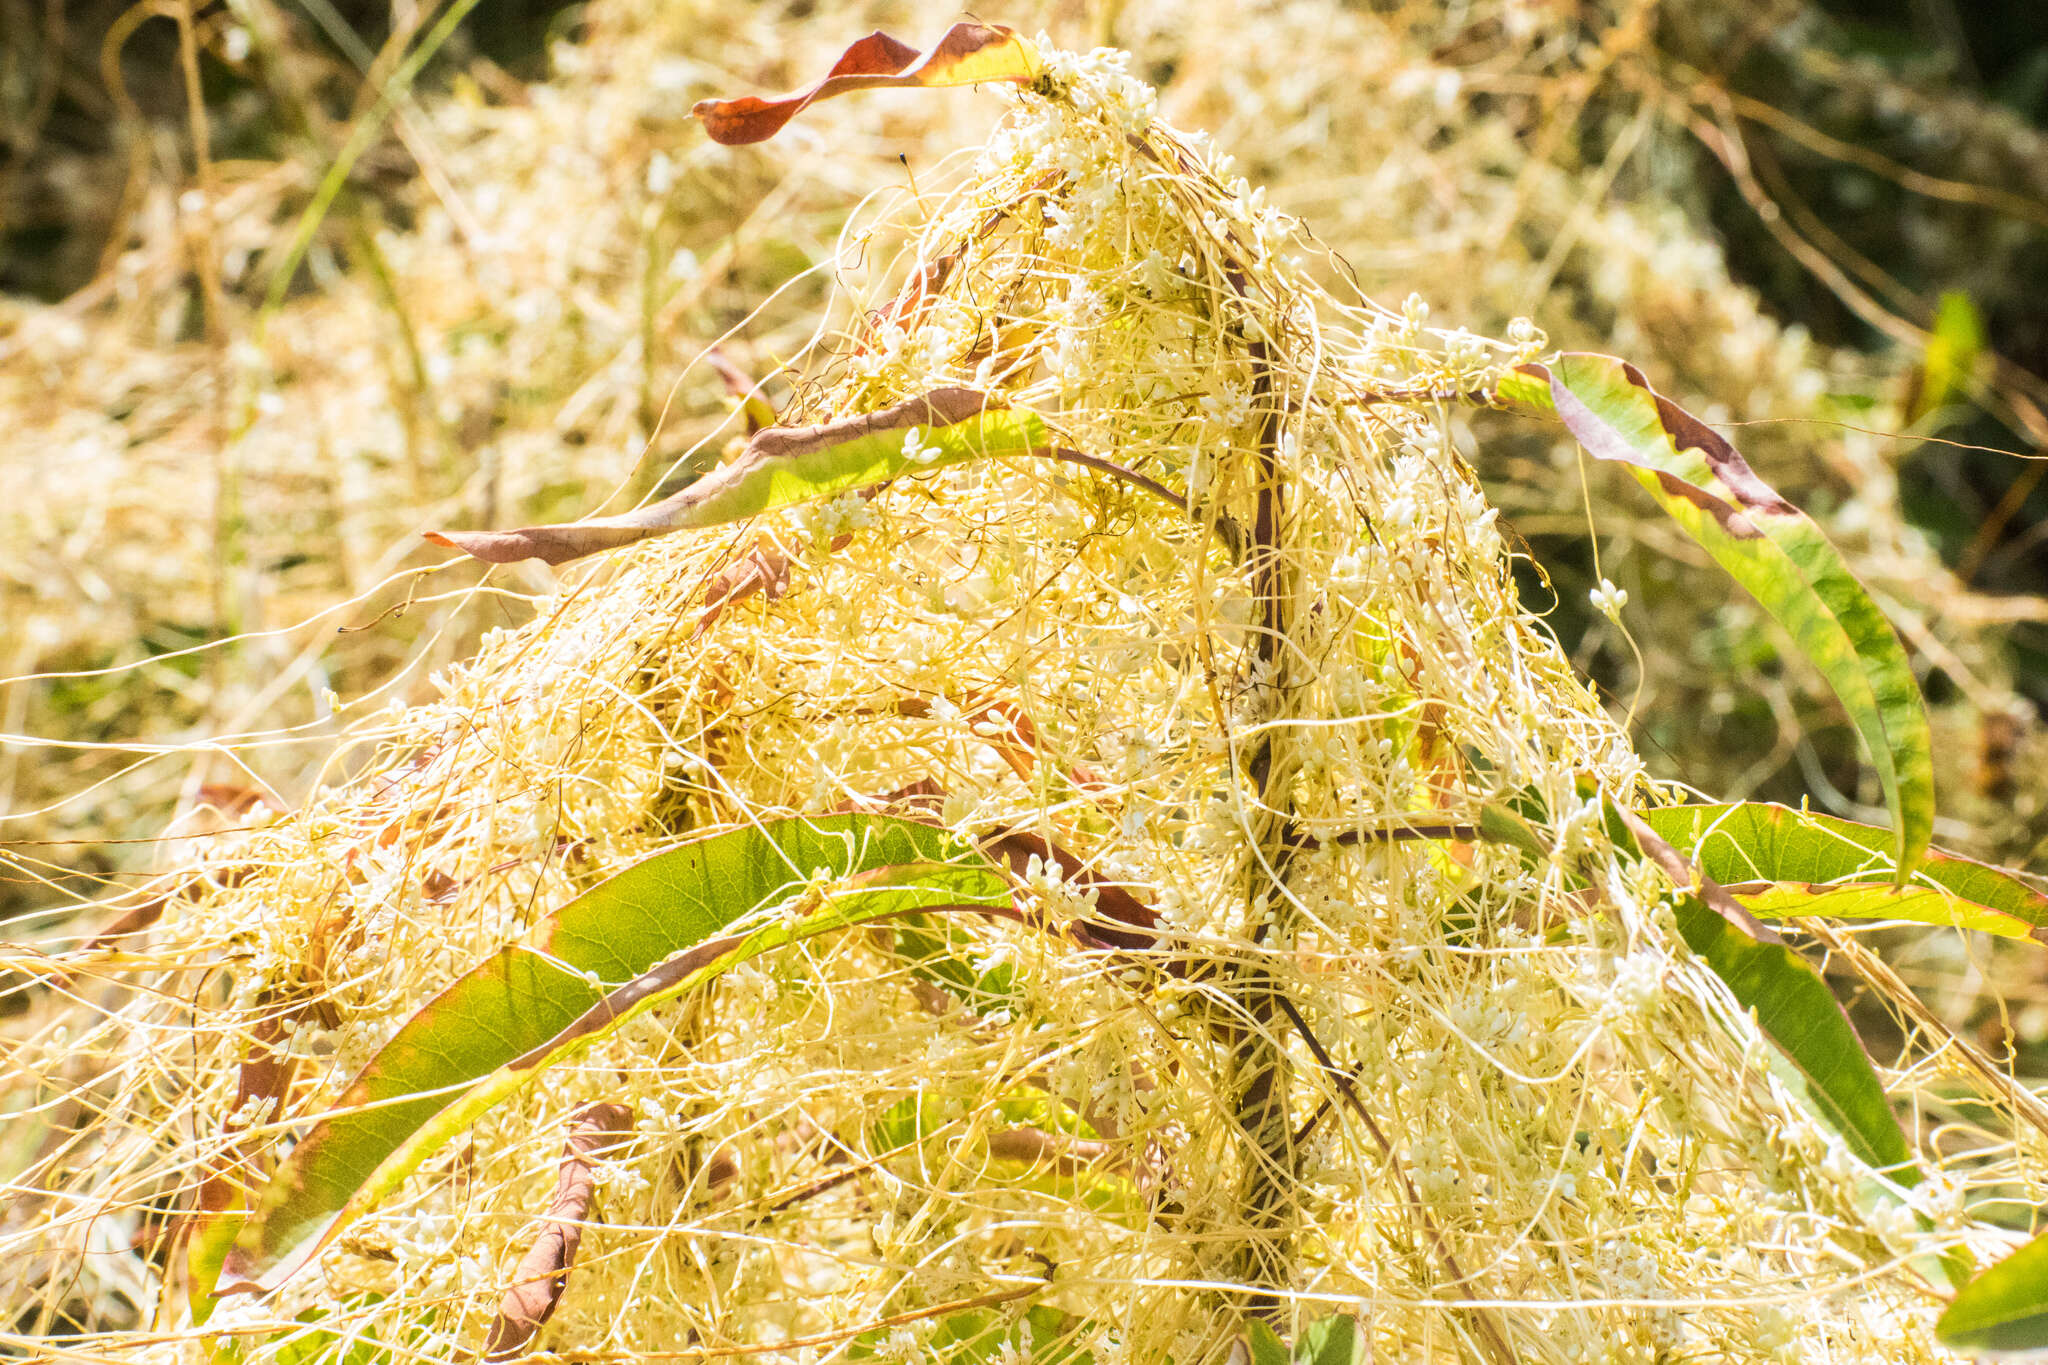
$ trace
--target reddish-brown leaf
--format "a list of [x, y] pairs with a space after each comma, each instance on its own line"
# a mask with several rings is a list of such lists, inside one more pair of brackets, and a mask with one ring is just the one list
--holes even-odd
[[257, 1002], [262, 1014], [251, 1029], [232, 1106], [222, 1125], [222, 1141], [205, 1163], [193, 1208], [186, 1216], [187, 1280], [197, 1303], [213, 1290], [226, 1240], [240, 1226], [247, 1203], [246, 1192], [264, 1172], [260, 1151], [242, 1136], [248, 1128], [277, 1118], [290, 1092], [296, 1073], [296, 1062], [284, 1049], [288, 1039], [286, 1023], [305, 1017], [305, 1008], [288, 1006], [275, 993], [265, 992]]
[[511, 1286], [504, 1295], [484, 1348], [483, 1360], [494, 1362], [516, 1358], [556, 1310], [577, 1254], [595, 1184], [592, 1163], [632, 1128], [632, 1112], [617, 1103], [592, 1103], [574, 1114], [560, 1161], [554, 1193], [532, 1243], [518, 1267]]
[[878, 31], [849, 46], [824, 78], [804, 89], [775, 97], [742, 96], [733, 99], [700, 101], [693, 109], [715, 141], [728, 145], [752, 144], [772, 138], [798, 113], [815, 101], [859, 90], [886, 88], [933, 88], [993, 81], [1030, 82], [1044, 69], [1035, 48], [1005, 25], [966, 22], [957, 24], [926, 54]]
[[[703, 610], [693, 633], [693, 639], [709, 630], [726, 611], [764, 591], [770, 601], [776, 600], [787, 589], [791, 575], [791, 563], [788, 556], [774, 540], [765, 536], [757, 539], [745, 555], [711, 575], [706, 584]], [[834, 548], [839, 548], [839, 539], [835, 539]]]
[[963, 253], [957, 249], [915, 269], [893, 299], [869, 315], [854, 354], [864, 356], [872, 353], [878, 345], [878, 336], [886, 323], [904, 332], [915, 332], [923, 317], [935, 303]]
[[993, 1130], [986, 1135], [986, 1148], [991, 1157], [1050, 1169], [1064, 1176], [1072, 1176], [1092, 1166], [1100, 1165], [1113, 1168], [1125, 1165], [1124, 1154], [1114, 1143], [1051, 1132], [1039, 1127], [1024, 1125]]
[[116, 916], [86, 944], [86, 951], [91, 952], [111, 947], [122, 938], [139, 933], [154, 925], [175, 893], [166, 893], [125, 909]]
[[1128, 951], [1145, 951], [1158, 946], [1158, 913], [1123, 885], [1098, 876], [1076, 854], [1040, 836], [1011, 829], [981, 840], [980, 850], [1021, 876], [1035, 856], [1041, 864], [1056, 867], [1063, 881], [1095, 893], [1095, 907], [1098, 917], [1075, 927], [1111, 947]]
[[[1022, 780], [1031, 780], [1042, 746], [1030, 716], [1012, 701], [999, 697], [991, 699], [979, 695], [960, 698], [955, 701], [965, 718]], [[1078, 788], [1092, 793], [1106, 791], [1111, 784], [1091, 767], [1077, 762], [1067, 773]], [[932, 709], [929, 699], [914, 697], [898, 700], [893, 708], [898, 715], [921, 719], [930, 716]]]
[[903, 814], [907, 816], [937, 816], [943, 808], [946, 792], [944, 786], [927, 775], [888, 793], [860, 796], [841, 803], [832, 809], [836, 813], [859, 811]]

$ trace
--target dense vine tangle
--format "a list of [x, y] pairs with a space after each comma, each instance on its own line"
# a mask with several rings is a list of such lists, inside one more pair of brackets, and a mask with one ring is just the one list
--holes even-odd
[[[781, 421], [819, 422], [960, 384], [1042, 414], [1061, 448], [1145, 476], [1170, 499], [1084, 464], [1029, 458], [962, 463], [723, 529], [616, 550], [440, 680], [442, 699], [375, 722], [378, 762], [185, 876], [147, 944], [154, 967], [80, 993], [20, 1054], [79, 1117], [31, 1159], [0, 1252], [39, 1262], [38, 1283], [136, 1295], [161, 1326], [91, 1342], [96, 1357], [175, 1358], [226, 1332], [247, 1362], [293, 1359], [308, 1343], [369, 1342], [403, 1360], [477, 1351], [531, 1241], [576, 1114], [623, 1105], [631, 1129], [581, 1155], [599, 1214], [540, 1344], [581, 1362], [657, 1356], [926, 1359], [985, 1329], [986, 1359], [1028, 1359], [1058, 1336], [1099, 1363], [1221, 1360], [1251, 1311], [1290, 1329], [1339, 1307], [1359, 1313], [1381, 1360], [1930, 1360], [1937, 1301], [1910, 1260], [1961, 1244], [1965, 1185], [2023, 1180], [2040, 1138], [1980, 1133], [1928, 1152], [1929, 1179], [1907, 1196], [1870, 1197], [1869, 1173], [1789, 1093], [1727, 989], [1677, 943], [1663, 873], [1613, 846], [1585, 789], [1655, 799], [1629, 744], [1516, 597], [1499, 523], [1451, 441], [1441, 397], [1475, 393], [1545, 344], [1527, 325], [1502, 344], [1332, 292], [1316, 243], [1198, 137], [1169, 129], [1117, 54], [1045, 52], [1050, 68], [977, 155], [864, 216], [844, 237], [842, 302]], [[222, 1299], [204, 1325], [137, 1247], [172, 1234], [202, 1179], [252, 1185], [407, 1016], [459, 972], [597, 878], [656, 850], [777, 815], [871, 808], [887, 793], [966, 835], [1022, 830], [1079, 852], [1089, 876], [1044, 858], [1020, 868], [1026, 894], [1053, 919], [1086, 913], [1113, 882], [1156, 909], [1173, 971], [1002, 924], [962, 928], [950, 947], [978, 974], [1009, 967], [1010, 994], [974, 1008], [914, 971], [887, 932], [828, 937], [733, 970], [709, 993], [628, 1026], [496, 1109], [274, 1295]], [[1468, 824], [1490, 795], [1540, 796], [1548, 863], [1501, 846], [1385, 837], [1410, 823]], [[751, 596], [708, 590], [760, 565]]]

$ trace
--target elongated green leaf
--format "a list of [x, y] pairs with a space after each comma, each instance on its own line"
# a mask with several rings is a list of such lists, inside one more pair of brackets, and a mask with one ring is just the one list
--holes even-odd
[[1525, 364], [1499, 387], [1501, 398], [1560, 418], [1589, 454], [1626, 464], [1667, 513], [1782, 624], [1831, 685], [1872, 755], [1895, 824], [1894, 865], [1901, 880], [1917, 866], [1931, 837], [1934, 802], [1930, 735], [1919, 690], [1902, 647], [1878, 608], [1813, 521], [1763, 482], [1723, 437], [1651, 388], [1637, 368], [1612, 357], [1571, 352], [1549, 365]]
[[[928, 910], [998, 909], [1003, 884], [992, 870], [933, 865], [921, 868], [894, 867], [877, 870], [889, 881], [850, 892], [825, 894], [826, 908], [788, 923], [774, 922], [746, 934], [723, 935], [704, 942], [610, 992], [547, 1042], [496, 1069], [426, 1120], [399, 1145], [346, 1200], [322, 1233], [322, 1238], [386, 1196], [429, 1157], [489, 1111], [541, 1075], [658, 1006], [692, 992], [735, 965], [797, 941], [906, 913], [905, 901]], [[272, 1286], [295, 1271], [321, 1242], [309, 1242], [269, 1273], [266, 1283]], [[949, 897], [949, 887], [970, 896], [982, 893], [977, 901]]]
[[[479, 1082], [493, 1077], [502, 1097], [545, 1066], [550, 1048], [609, 1001], [610, 988], [640, 979], [658, 964], [686, 985], [801, 932], [823, 932], [844, 922], [853, 904], [870, 917], [947, 904], [1007, 905], [1006, 883], [980, 856], [937, 829], [889, 817], [851, 815], [788, 819], [723, 833], [645, 860], [578, 897], [544, 920], [525, 942], [502, 948], [419, 1010], [346, 1089], [331, 1113], [315, 1124], [259, 1195], [223, 1271], [228, 1290], [271, 1287], [305, 1262], [342, 1218], [388, 1192], [443, 1138], [477, 1113]], [[831, 899], [821, 911], [788, 924], [748, 929], [760, 910], [784, 904], [813, 884], [864, 874], [871, 880]]]
[[1690, 947], [1722, 978], [1741, 1005], [1754, 1012], [1759, 1027], [1803, 1079], [1811, 1105], [1868, 1165], [1884, 1170], [1901, 1185], [1915, 1184], [1921, 1178], [1907, 1142], [1866, 1053], [1842, 1007], [1811, 965], [1785, 944], [1758, 942], [1691, 894], [1677, 900], [1677, 926]]
[[2048, 896], [2013, 872], [1933, 848], [1905, 886], [1896, 886], [1891, 833], [1880, 828], [1766, 802], [1673, 807], [1639, 812], [1644, 821], [1763, 919], [1815, 914], [1848, 919], [1896, 919], [1959, 927], [2048, 943]]
[[[1790, 1067], [1785, 1077], [1805, 1090], [1808, 1103], [1870, 1165], [1885, 1170], [1900, 1184], [1912, 1185], [1922, 1178], [1874, 1068], [1845, 1011], [1811, 965], [1733, 898], [1708, 866], [1693, 856], [1699, 840], [1690, 818], [1676, 819], [1677, 812], [1727, 811], [1741, 807], [1685, 807], [1670, 811], [1638, 812], [1604, 801], [1610, 834], [1622, 848], [1633, 846], [1664, 869], [1678, 892], [1675, 920], [1685, 941], [1729, 987], [1739, 1004], [1756, 1015], [1758, 1026]], [[1510, 822], [1522, 819], [1518, 813], [1479, 822], [1480, 837], [1507, 843], [1521, 843]], [[1517, 798], [1517, 805], [1540, 814], [1541, 803], [1531, 793]]]
[[939, 925], [922, 916], [908, 916], [895, 930], [895, 951], [920, 979], [947, 992], [977, 1015], [1018, 1005], [1022, 994], [1017, 986], [1015, 966], [1006, 961], [991, 965], [987, 970], [978, 970], [971, 959], [977, 945], [971, 934], [955, 925]]
[[658, 535], [743, 520], [778, 508], [881, 483], [898, 476], [991, 456], [1024, 454], [1048, 447], [1043, 420], [1030, 411], [1008, 408], [979, 390], [944, 387], [873, 412], [809, 427], [772, 427], [756, 432], [740, 456], [666, 499], [624, 514], [561, 525], [502, 531], [436, 531], [426, 537], [494, 564], [536, 558], [554, 565]]
[[2009, 1352], [2048, 1350], [2048, 1235], [2042, 1235], [1993, 1266], [1966, 1285], [1936, 1324], [1937, 1337], [1943, 1345], [1955, 1350]]

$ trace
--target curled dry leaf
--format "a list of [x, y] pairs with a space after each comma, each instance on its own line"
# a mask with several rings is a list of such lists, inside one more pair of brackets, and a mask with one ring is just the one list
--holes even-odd
[[1030, 82], [1044, 70], [1036, 48], [1004, 25], [963, 22], [952, 27], [927, 54], [877, 30], [848, 47], [824, 78], [804, 89], [775, 97], [746, 96], [699, 101], [692, 109], [715, 141], [729, 146], [763, 142], [779, 132], [795, 115], [814, 102], [858, 90], [889, 88], [938, 88], [991, 81]]
[[922, 776], [903, 786], [886, 793], [857, 796], [835, 807], [831, 813], [866, 812], [928, 817], [926, 823], [937, 823], [947, 793], [944, 786], [929, 776]]
[[231, 1242], [243, 1224], [249, 1176], [261, 1160], [258, 1150], [239, 1135], [281, 1112], [296, 1075], [296, 1063], [284, 1047], [288, 1041], [286, 1024], [301, 1014], [270, 992], [259, 998], [260, 1017], [251, 1029], [240, 1071], [233, 1106], [223, 1122], [224, 1133], [237, 1135], [207, 1163], [189, 1219], [191, 1229], [186, 1252], [186, 1275], [194, 1318], [201, 1321], [211, 1312], [212, 1293]]
[[1095, 895], [1095, 917], [1070, 927], [1078, 934], [1120, 950], [1136, 952], [1151, 950], [1158, 945], [1159, 918], [1156, 910], [1123, 885], [1099, 876], [1073, 852], [1039, 835], [1017, 830], [995, 833], [980, 842], [980, 851], [1022, 877], [1035, 857], [1043, 867], [1057, 868], [1062, 881]]
[[[1021, 779], [1031, 780], [1042, 748], [1034, 722], [1016, 703], [1000, 697], [992, 699], [972, 696], [951, 699], [965, 719]], [[1106, 791], [1111, 784], [1087, 764], [1075, 763], [1066, 773], [1079, 789], [1090, 792]], [[931, 716], [933, 709], [930, 699], [913, 697], [898, 700], [892, 708], [898, 715], [921, 719]]]
[[558, 1168], [555, 1190], [533, 1242], [521, 1260], [492, 1325], [483, 1354], [484, 1361], [503, 1361], [517, 1356], [556, 1310], [578, 1252], [582, 1231], [596, 1184], [591, 1164], [632, 1127], [631, 1111], [616, 1103], [592, 1103], [574, 1114]]
[[719, 377], [729, 397], [737, 401], [744, 416], [749, 436], [774, 425], [776, 416], [773, 406], [760, 391], [761, 386], [714, 346], [703, 351], [702, 358]]
[[668, 498], [624, 514], [567, 524], [505, 531], [429, 532], [426, 538], [495, 564], [537, 558], [553, 565], [670, 532], [736, 521], [780, 507], [886, 481], [911, 466], [900, 433], [926, 427], [924, 467], [935, 467], [992, 454], [1027, 453], [1043, 445], [1044, 425], [1034, 414], [1011, 411], [979, 389], [942, 387], [872, 412], [805, 427], [772, 427], [756, 433], [739, 457]]
[[745, 555], [716, 572], [707, 580], [703, 608], [692, 638], [704, 634], [728, 609], [764, 592], [770, 601], [776, 600], [787, 589], [791, 575], [791, 561], [786, 552], [771, 538], [764, 536], [757, 539]]
[[943, 255], [916, 268], [893, 299], [870, 315], [864, 336], [856, 350], [856, 355], [871, 354], [879, 343], [877, 339], [889, 324], [905, 332], [915, 332], [924, 316], [936, 302], [964, 252], [964, 248]]

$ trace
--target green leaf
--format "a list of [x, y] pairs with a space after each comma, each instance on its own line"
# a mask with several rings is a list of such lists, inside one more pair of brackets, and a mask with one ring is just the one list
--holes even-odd
[[1314, 1322], [1302, 1331], [1296, 1343], [1293, 1356], [1298, 1365], [1353, 1365], [1360, 1360], [1361, 1330], [1358, 1321], [1348, 1314], [1335, 1313]]
[[925, 916], [907, 916], [895, 930], [895, 949], [919, 978], [941, 988], [978, 1015], [1016, 1006], [1022, 1000], [1013, 964], [1000, 962], [983, 971], [977, 971], [971, 959], [977, 945], [972, 936], [955, 924], [936, 922]]
[[[639, 1014], [747, 958], [789, 941], [864, 920], [946, 905], [1007, 906], [1008, 884], [981, 856], [939, 829], [888, 817], [850, 814], [785, 820], [731, 831], [651, 857], [596, 886], [542, 921], [525, 942], [502, 948], [415, 1013], [298, 1144], [254, 1202], [254, 1211], [226, 1261], [227, 1290], [274, 1287], [311, 1257], [340, 1224], [389, 1192], [442, 1142], [559, 1059]], [[819, 886], [824, 907], [798, 918], [763, 918], [759, 913], [782, 905]], [[848, 877], [859, 884], [823, 891], [824, 884]]]
[[1290, 1354], [1285, 1344], [1272, 1327], [1263, 1320], [1254, 1318], [1248, 1325], [1249, 1352], [1251, 1365], [1291, 1365]]
[[209, 1320], [215, 1306], [214, 1290], [220, 1278], [224, 1262], [244, 1222], [240, 1216], [231, 1211], [222, 1211], [196, 1223], [186, 1250], [186, 1278], [188, 1307], [191, 1325], [200, 1326]]
[[[402, 1354], [411, 1354], [405, 1346], [387, 1342], [355, 1330], [336, 1330], [330, 1324], [344, 1323], [349, 1316], [372, 1313], [386, 1296], [374, 1293], [347, 1295], [337, 1312], [315, 1307], [302, 1312], [293, 1320], [301, 1325], [272, 1337], [265, 1345], [276, 1365], [386, 1365]], [[429, 1312], [406, 1333], [413, 1353], [427, 1340], [436, 1314]]]
[[[1065, 1312], [1048, 1305], [1034, 1305], [1015, 1318], [991, 1309], [970, 1309], [942, 1318], [926, 1344], [927, 1358], [955, 1365], [997, 1365], [1011, 1361], [1030, 1361], [1034, 1365], [1092, 1365], [1093, 1355], [1075, 1342], [1095, 1327], [1095, 1323], [1071, 1319]], [[885, 1329], [867, 1331], [850, 1343], [846, 1354], [852, 1359], [874, 1359], [886, 1350], [889, 1334]]]
[[1993, 1266], [1965, 1286], [1935, 1325], [1939, 1342], [1952, 1350], [2009, 1352], [2048, 1350], [2048, 1235], [2040, 1236]]
[[1549, 850], [1516, 802], [1506, 804], [1488, 803], [1479, 812], [1478, 831], [1481, 839], [1510, 845], [1539, 860], [1548, 856]]
[[1931, 836], [1934, 800], [1930, 735], [1919, 690], [1899, 640], [1877, 607], [1814, 522], [1762, 481], [1723, 437], [1651, 388], [1638, 369], [1613, 357], [1567, 352], [1550, 365], [1523, 364], [1499, 386], [1499, 397], [1559, 418], [1594, 457], [1626, 463], [1663, 509], [1778, 621], [1826, 678], [1871, 752], [1895, 826], [1894, 866], [1901, 880], [1919, 863]]
[[1916, 387], [1909, 404], [1908, 423], [1917, 424], [1932, 411], [1966, 395], [1978, 362], [1986, 348], [1987, 338], [1981, 317], [1966, 291], [1944, 291], [1939, 299], [1934, 325], [1928, 338]]
[[1008, 408], [978, 389], [940, 388], [872, 412], [808, 427], [771, 427], [756, 433], [738, 458], [664, 500], [621, 515], [517, 530], [429, 532], [427, 538], [495, 564], [537, 558], [554, 565], [654, 536], [743, 520], [778, 508], [882, 483], [897, 477], [987, 457], [1032, 453], [1048, 447], [1045, 424], [1034, 412]]
[[1839, 1002], [1809, 963], [1785, 944], [1756, 941], [1691, 893], [1678, 897], [1675, 916], [1682, 936], [1728, 986], [1738, 1002], [1755, 1015], [1759, 1028], [1796, 1070], [1814, 1110], [1836, 1130], [1863, 1162], [1887, 1172], [1899, 1185], [1914, 1185], [1921, 1179], [1909, 1147], [1868, 1056]]
[[1897, 885], [1888, 830], [1764, 802], [1673, 807], [1637, 812], [1646, 823], [1761, 918], [1820, 915], [1846, 919], [1899, 919], [1962, 928], [2048, 943], [2048, 896], [2016, 873], [1934, 848], [1905, 885]]

